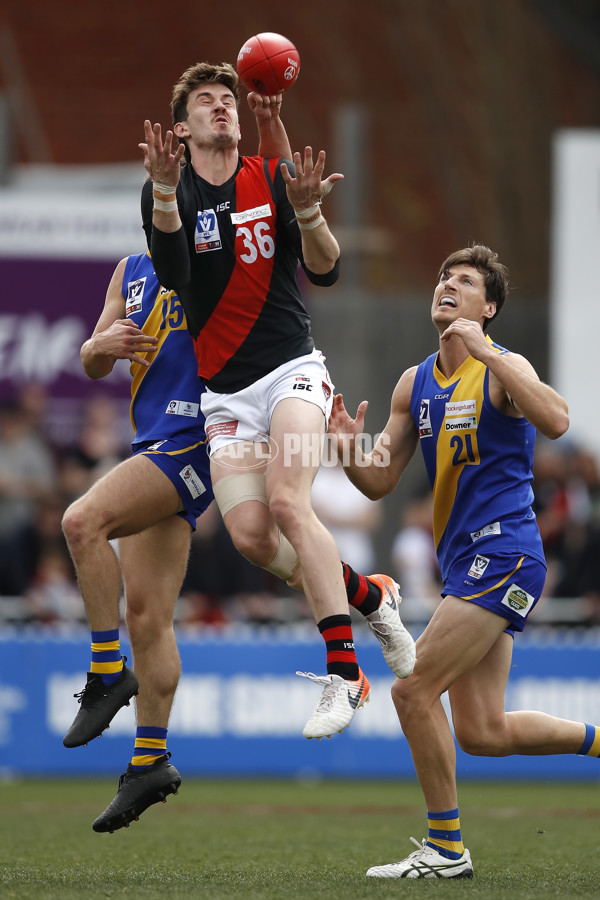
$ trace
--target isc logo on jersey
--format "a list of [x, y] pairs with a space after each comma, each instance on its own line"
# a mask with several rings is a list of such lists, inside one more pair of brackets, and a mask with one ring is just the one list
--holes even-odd
[[146, 280], [146, 276], [128, 283], [127, 289], [126, 306], [126, 317], [141, 310]]
[[196, 252], [198, 253], [220, 249], [222, 245], [220, 235], [219, 226], [215, 211], [212, 209], [198, 212], [194, 239]]

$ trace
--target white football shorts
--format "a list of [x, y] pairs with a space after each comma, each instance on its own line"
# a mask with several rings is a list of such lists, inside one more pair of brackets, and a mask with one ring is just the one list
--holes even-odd
[[321, 409], [327, 423], [331, 414], [334, 387], [325, 365], [325, 358], [321, 352], [315, 349], [311, 353], [285, 363], [244, 389], [234, 393], [217, 393], [207, 389], [201, 398], [201, 408], [205, 418], [205, 429], [209, 444], [210, 455], [228, 444], [245, 441], [260, 442], [268, 441], [271, 417], [278, 402], [287, 398], [299, 398], [316, 405]]

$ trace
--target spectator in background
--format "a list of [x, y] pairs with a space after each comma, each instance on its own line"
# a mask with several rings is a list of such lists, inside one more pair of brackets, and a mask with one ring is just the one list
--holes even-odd
[[51, 497], [54, 489], [56, 470], [52, 451], [31, 427], [29, 418], [18, 402], [6, 402], [0, 410], [0, 594], [19, 596], [28, 588], [34, 560], [34, 535], [38, 503]]
[[67, 546], [61, 527], [61, 521], [64, 510], [64, 502], [58, 494], [54, 494], [38, 502], [32, 538], [33, 559], [29, 586], [24, 595], [23, 615], [28, 620], [51, 626], [58, 626], [62, 624], [84, 624], [86, 619]]
[[[373, 537], [382, 520], [381, 505], [366, 498], [349, 480], [346, 476], [341, 463], [334, 457], [324, 459], [312, 485], [312, 502], [315, 513], [334, 538], [342, 559], [351, 559], [354, 567], [361, 572], [374, 570], [376, 566], [375, 551]], [[326, 450], [331, 446], [326, 442]]]
[[[537, 503], [535, 509], [549, 565], [547, 587], [544, 595], [555, 599], [557, 622], [578, 626], [595, 622], [600, 618], [600, 478], [596, 457], [584, 448], [565, 441], [554, 447], [547, 442], [541, 442], [535, 456], [534, 472]], [[570, 608], [576, 600], [584, 600], [579, 611]]]
[[409, 621], [427, 622], [440, 602], [442, 585], [440, 572], [436, 554], [432, 527], [433, 497], [429, 493], [425, 496], [415, 497], [405, 505], [402, 512], [400, 529], [393, 542], [391, 550], [392, 562], [395, 576], [400, 582], [404, 600], [405, 618]]

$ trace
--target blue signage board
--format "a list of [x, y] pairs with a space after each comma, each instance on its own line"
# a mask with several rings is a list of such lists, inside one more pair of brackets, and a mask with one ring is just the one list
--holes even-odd
[[[372, 636], [359, 634], [359, 659], [372, 684], [371, 702], [357, 712], [349, 728], [331, 739], [306, 741], [301, 731], [320, 695], [320, 688], [295, 674], [297, 670], [323, 673], [324, 651], [322, 640], [282, 630], [262, 630], [194, 637], [178, 635], [183, 672], [169, 723], [168, 745], [178, 769], [190, 776], [256, 776], [414, 778], [409, 748], [399, 726], [389, 693], [393, 679]], [[119, 712], [104, 735], [82, 748], [64, 749], [61, 740], [78, 709], [74, 694], [84, 686], [90, 651], [87, 635], [83, 632], [67, 637], [51, 637], [45, 632], [0, 635], [0, 775], [120, 774], [131, 756], [135, 731], [134, 703]], [[565, 718], [600, 724], [600, 641], [553, 640], [538, 643], [517, 637], [507, 696], [507, 709], [537, 709]], [[489, 758], [469, 756], [458, 749], [458, 768], [460, 777], [564, 778], [596, 779], [600, 774], [598, 760], [573, 756]], [[123, 652], [131, 658], [130, 648], [122, 641]]]

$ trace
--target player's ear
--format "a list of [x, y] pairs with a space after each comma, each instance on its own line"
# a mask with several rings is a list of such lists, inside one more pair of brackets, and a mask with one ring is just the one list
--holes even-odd
[[487, 301], [484, 312], [484, 318], [488, 319], [492, 319], [496, 313], [496, 301]]
[[176, 136], [180, 138], [188, 137], [190, 134], [186, 121], [176, 123], [173, 127], [173, 131]]

